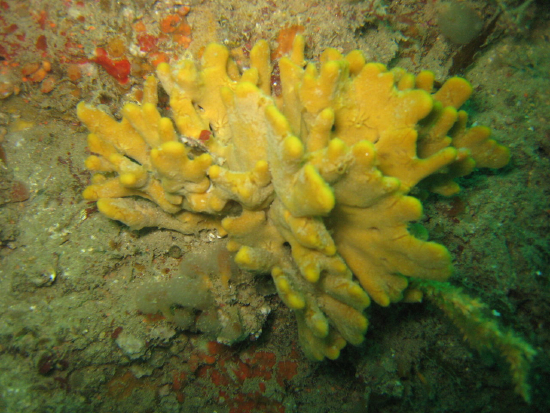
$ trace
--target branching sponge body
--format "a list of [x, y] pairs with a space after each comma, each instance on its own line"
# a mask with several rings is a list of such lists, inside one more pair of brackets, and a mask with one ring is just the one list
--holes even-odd
[[465, 79], [451, 78], [438, 90], [433, 90], [433, 75], [427, 71], [415, 76], [398, 68], [390, 70], [378, 63], [367, 63], [359, 50], [344, 56], [332, 48], [321, 54], [319, 64], [304, 61], [304, 39], [297, 35], [290, 55], [280, 58], [281, 95], [272, 96], [270, 83], [271, 65], [268, 42], [258, 41], [250, 53], [250, 67], [239, 72], [226, 47], [213, 43], [206, 48], [199, 64], [190, 60], [158, 65], [157, 75], [170, 98], [171, 118], [162, 117], [157, 108], [157, 81], [152, 77], [145, 82], [142, 105], [128, 104], [122, 110], [123, 118], [119, 123], [99, 109], [80, 102], [77, 115], [90, 128], [88, 168], [97, 173], [83, 197], [97, 201], [102, 214], [136, 228], [163, 227], [189, 234], [212, 228], [228, 238], [227, 245], [241, 269], [271, 274], [280, 299], [296, 314], [300, 342], [305, 353], [312, 359], [337, 358], [346, 343], [361, 344], [369, 324], [363, 310], [373, 301], [382, 306], [403, 300], [420, 300], [421, 292], [409, 283], [412, 278], [443, 282], [452, 274], [451, 256], [444, 246], [410, 234], [409, 225], [422, 217], [422, 204], [409, 193], [416, 185], [447, 196], [460, 190], [454, 179], [470, 173], [475, 166], [499, 168], [508, 163], [509, 151], [490, 138], [487, 127], [467, 128], [467, 114], [459, 109], [473, 89]]

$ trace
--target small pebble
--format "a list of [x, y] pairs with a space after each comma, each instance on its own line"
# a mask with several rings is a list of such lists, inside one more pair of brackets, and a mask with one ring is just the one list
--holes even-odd
[[181, 248], [175, 245], [169, 249], [168, 254], [169, 257], [177, 259], [181, 258], [183, 254]]

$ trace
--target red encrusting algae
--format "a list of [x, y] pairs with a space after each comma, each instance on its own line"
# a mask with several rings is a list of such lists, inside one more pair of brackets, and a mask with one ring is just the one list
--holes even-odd
[[108, 74], [115, 78], [119, 83], [124, 84], [128, 82], [131, 69], [131, 65], [128, 59], [113, 60], [109, 58], [106, 50], [102, 48], [96, 48], [95, 53], [95, 57], [91, 61], [95, 62], [104, 68]]

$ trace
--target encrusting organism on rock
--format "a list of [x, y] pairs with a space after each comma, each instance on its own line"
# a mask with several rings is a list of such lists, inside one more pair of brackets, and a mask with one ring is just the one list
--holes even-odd
[[145, 83], [142, 104], [125, 104], [120, 123], [98, 108], [80, 102], [77, 115], [90, 128], [87, 168], [97, 173], [83, 195], [88, 200], [96, 200], [100, 212], [135, 229], [146, 227], [166, 228], [188, 234], [215, 228], [221, 236], [228, 236], [228, 249], [235, 253], [235, 261], [242, 269], [271, 274], [281, 300], [296, 313], [301, 346], [308, 357], [318, 360], [336, 359], [347, 342], [356, 345], [362, 342], [369, 323], [363, 311], [372, 300], [383, 307], [397, 301], [420, 301], [426, 288], [411, 281], [424, 279], [442, 283], [452, 274], [451, 256], [444, 246], [416, 238], [407, 231], [411, 222], [422, 218], [421, 202], [408, 194], [415, 185], [448, 196], [460, 190], [454, 179], [472, 172], [474, 167], [500, 168], [509, 162], [509, 150], [490, 139], [488, 127], [467, 128], [467, 114], [459, 109], [473, 91], [468, 81], [455, 76], [434, 91], [434, 75], [427, 71], [415, 76], [399, 68], [390, 70], [380, 63], [367, 63], [359, 50], [344, 56], [333, 48], [321, 53], [319, 66], [304, 60], [304, 38], [297, 35], [291, 52], [280, 60], [281, 95], [272, 95], [270, 50], [266, 41], [258, 41], [250, 53], [250, 68], [241, 71], [222, 44], [210, 44], [205, 50], [199, 65], [190, 60], [158, 65], [157, 75], [170, 98], [171, 118], [162, 117], [157, 107], [157, 80], [151, 76]]

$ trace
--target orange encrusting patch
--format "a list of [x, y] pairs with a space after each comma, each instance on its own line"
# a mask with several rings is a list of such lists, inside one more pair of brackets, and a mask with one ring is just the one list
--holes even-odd
[[301, 25], [293, 25], [286, 28], [280, 29], [277, 39], [278, 47], [271, 53], [271, 59], [274, 60], [278, 59], [286, 55], [291, 51], [296, 35], [303, 32], [305, 28]]

